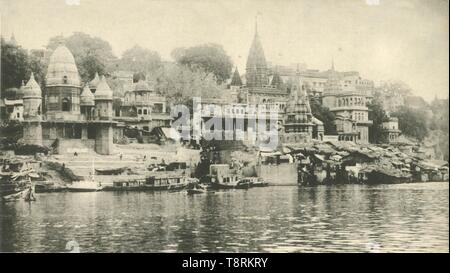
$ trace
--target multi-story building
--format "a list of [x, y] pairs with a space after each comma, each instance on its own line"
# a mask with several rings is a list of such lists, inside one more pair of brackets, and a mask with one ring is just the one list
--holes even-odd
[[156, 127], [170, 127], [172, 118], [170, 116], [167, 112], [167, 102], [165, 97], [158, 94], [145, 80], [141, 80], [136, 83], [133, 83], [125, 93], [121, 103], [116, 110], [115, 120], [125, 122], [126, 124], [145, 131], [150, 131]]
[[385, 141], [388, 143], [393, 143], [397, 142], [401, 133], [401, 130], [399, 130], [398, 122], [398, 118], [394, 117], [390, 117], [389, 120], [382, 123], [383, 132]]
[[0, 116], [2, 120], [15, 120], [19, 121], [23, 120], [23, 89], [14, 88], [10, 88], [5, 91], [6, 95], [0, 101]]
[[112, 119], [112, 92], [103, 76], [100, 80], [93, 95], [87, 86], [82, 90], [82, 85], [74, 58], [70, 51], [63, 45], [59, 45], [51, 55], [47, 71], [44, 96], [32, 73], [29, 80], [23, 89], [23, 141], [28, 144], [37, 144], [49, 146], [58, 143], [58, 152], [63, 153], [76, 149], [83, 150], [92, 149], [101, 154], [111, 154], [113, 150], [113, 128], [117, 124]]
[[[250, 135], [254, 133], [257, 135], [256, 141], [262, 141], [275, 133], [281, 143], [295, 143], [309, 141], [313, 138], [322, 138], [323, 134], [323, 124], [317, 118], [313, 117], [309, 103], [308, 96], [302, 86], [302, 81], [299, 74], [292, 75], [286, 80], [277, 72], [272, 73], [268, 68], [264, 52], [256, 25], [255, 30], [255, 34], [250, 48], [246, 66], [246, 76], [245, 85], [243, 85], [236, 68], [230, 86], [230, 90], [239, 92], [240, 104], [232, 104], [232, 107], [225, 111], [232, 111], [228, 114], [238, 114], [242, 112], [244, 134]], [[263, 118], [267, 121], [264, 130], [259, 129], [259, 132], [251, 126], [246, 126], [254, 117], [256, 113], [257, 120]], [[276, 113], [276, 120], [273, 120], [275, 116], [270, 117], [270, 113]], [[271, 124], [277, 124], [275, 128], [270, 128]], [[285, 81], [289, 81], [289, 85], [285, 85]], [[201, 118], [213, 118], [204, 116]]]
[[[369, 110], [367, 106], [369, 96], [366, 93], [365, 89], [361, 88], [359, 91], [356, 87], [359, 83], [351, 83], [350, 80], [344, 80], [344, 87], [338, 74], [335, 70], [333, 62], [329, 75], [322, 97], [322, 102], [323, 106], [327, 107], [338, 117], [336, 120], [336, 127], [340, 140], [350, 140], [363, 143], [369, 143], [369, 128], [372, 122], [369, 118]], [[344, 125], [344, 124], [352, 123], [352, 126]]]

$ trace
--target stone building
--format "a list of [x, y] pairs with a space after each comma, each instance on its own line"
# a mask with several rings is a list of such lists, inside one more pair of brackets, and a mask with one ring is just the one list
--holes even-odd
[[[323, 135], [323, 123], [312, 115], [308, 97], [299, 74], [291, 75], [285, 80], [278, 71], [272, 73], [269, 69], [266, 60], [263, 48], [258, 33], [257, 26], [255, 26], [255, 33], [248, 55], [246, 66], [245, 84], [242, 84], [237, 68], [234, 72], [230, 86], [240, 93], [238, 97], [242, 99], [239, 104], [234, 105], [228, 110], [233, 114], [242, 112], [244, 121], [243, 135], [248, 135], [255, 134], [259, 136], [264, 132], [259, 132], [254, 128], [247, 126], [249, 120], [256, 111], [258, 116], [262, 115], [268, 117], [270, 112], [277, 112], [277, 117], [276, 124], [278, 124], [277, 134], [281, 143], [307, 142], [313, 139], [322, 139]], [[268, 130], [264, 135], [270, 135], [273, 133]], [[270, 127], [270, 120], [268, 120], [266, 126]]]
[[280, 89], [278, 82], [271, 83], [270, 80], [269, 73], [263, 48], [258, 33], [257, 26], [255, 26], [255, 33], [249, 52], [246, 65], [246, 85], [241, 89], [244, 94], [245, 102], [253, 104], [270, 104], [275, 103], [284, 108], [289, 94], [286, 89]]
[[9, 88], [5, 91], [6, 95], [0, 100], [0, 116], [1, 120], [10, 120], [23, 121], [23, 85], [21, 89], [15, 88]]
[[313, 116], [311, 110], [308, 97], [305, 91], [300, 88], [301, 87], [294, 86], [291, 92], [292, 94], [286, 108], [284, 118], [284, 129], [280, 137], [283, 143], [288, 144], [292, 144], [311, 141], [313, 138], [318, 139], [323, 139], [323, 123]]
[[24, 89], [23, 102], [24, 106], [23, 137], [24, 142], [29, 144], [56, 145], [59, 153], [71, 152], [75, 150], [79, 152], [93, 150], [101, 154], [111, 154], [113, 150], [113, 127], [117, 124], [112, 119], [112, 92], [104, 77], [100, 79], [94, 96], [86, 84], [82, 93], [82, 85], [74, 58], [70, 51], [63, 45], [59, 45], [51, 55], [47, 71], [45, 88], [43, 95], [39, 85], [32, 74]]
[[396, 143], [399, 139], [400, 134], [401, 136], [401, 132], [399, 129], [398, 122], [398, 118], [394, 117], [390, 117], [389, 120], [382, 123], [382, 127], [385, 141], [388, 143]]
[[[367, 106], [368, 100], [370, 98], [365, 91], [347, 86], [343, 86], [341, 79], [335, 69], [333, 63], [330, 72], [322, 97], [322, 102], [323, 106], [328, 107], [335, 115], [337, 117], [336, 122], [337, 130], [341, 140], [351, 140], [356, 142], [365, 143], [369, 143], [369, 128], [372, 122], [369, 118], [369, 110]], [[344, 125], [349, 123], [353, 126]]]
[[125, 122], [129, 126], [150, 132], [154, 127], [170, 127], [172, 119], [167, 112], [167, 99], [159, 94], [144, 80], [140, 80], [136, 83], [133, 83], [129, 88], [130, 90], [126, 91], [123, 99], [115, 112], [117, 113], [114, 118], [117, 121]]

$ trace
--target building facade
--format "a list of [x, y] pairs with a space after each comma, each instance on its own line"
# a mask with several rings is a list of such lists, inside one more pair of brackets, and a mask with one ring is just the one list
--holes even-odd
[[63, 45], [59, 45], [51, 55], [47, 71], [44, 93], [32, 75], [24, 88], [23, 103], [23, 111], [24, 115], [23, 124], [23, 141], [28, 144], [37, 144], [49, 146], [57, 146], [59, 154], [76, 150], [81, 151], [94, 150], [100, 154], [111, 154], [113, 150], [113, 128], [116, 124], [112, 119], [112, 92], [104, 77], [100, 79], [94, 96], [88, 87], [83, 88], [73, 56], [69, 50]]
[[357, 83], [351, 85], [350, 80], [342, 80], [334, 68], [334, 62], [333, 62], [325, 88], [322, 97], [322, 104], [333, 112], [337, 118], [335, 121], [336, 127], [340, 140], [353, 141], [361, 143], [369, 143], [369, 128], [373, 122], [369, 118], [369, 110], [367, 105], [370, 100], [370, 97], [364, 88], [358, 89], [355, 87]]
[[398, 118], [394, 117], [390, 117], [389, 120], [382, 123], [383, 132], [385, 141], [388, 143], [395, 143], [398, 141], [401, 134], [401, 130], [399, 130], [398, 122]]

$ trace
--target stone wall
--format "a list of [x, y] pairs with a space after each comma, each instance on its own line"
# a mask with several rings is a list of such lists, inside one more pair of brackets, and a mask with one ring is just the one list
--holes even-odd
[[259, 177], [263, 178], [266, 181], [270, 183], [270, 185], [298, 185], [298, 178], [297, 163], [285, 163], [287, 164], [271, 165], [260, 165], [256, 166], [256, 171]]

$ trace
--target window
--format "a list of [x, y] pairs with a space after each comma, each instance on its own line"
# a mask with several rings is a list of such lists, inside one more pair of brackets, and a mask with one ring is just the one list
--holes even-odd
[[68, 98], [64, 98], [62, 101], [62, 111], [70, 111], [70, 100]]
[[138, 114], [141, 115], [142, 113], [142, 109], [138, 109]]
[[68, 78], [65, 74], [65, 76], [63, 76], [63, 83], [66, 84], [68, 83]]
[[144, 115], [147, 115], [148, 114], [147, 109], [144, 109], [143, 112]]

